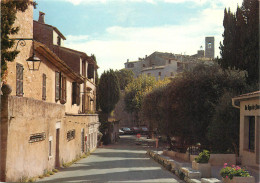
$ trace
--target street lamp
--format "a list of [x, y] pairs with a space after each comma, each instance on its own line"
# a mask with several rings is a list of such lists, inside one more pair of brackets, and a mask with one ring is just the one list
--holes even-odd
[[33, 70], [35, 71], [39, 70], [40, 64], [41, 64], [41, 60], [35, 55], [34, 44], [34, 39], [32, 38], [16, 38], [12, 39], [9, 40], [18, 40], [16, 47], [16, 51], [19, 43], [20, 43], [20, 44], [23, 48], [26, 44], [25, 40], [32, 40], [32, 45], [33, 51], [32, 56], [27, 59], [26, 60], [29, 70]]

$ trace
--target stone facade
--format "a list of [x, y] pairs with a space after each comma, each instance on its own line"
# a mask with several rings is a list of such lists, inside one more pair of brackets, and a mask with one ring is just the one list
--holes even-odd
[[260, 91], [259, 91], [235, 97], [232, 100], [233, 106], [240, 109], [240, 141], [239, 154], [241, 158], [242, 162], [242, 165], [252, 166], [254, 167], [258, 167], [258, 171], [259, 170], [260, 164], [260, 146], [259, 148], [260, 140]]
[[[65, 60], [57, 54], [53, 48], [60, 45], [52, 45], [59, 36], [62, 38], [61, 43], [61, 47], [65, 38], [58, 29], [52, 26], [46, 26], [52, 30], [45, 34], [44, 30], [35, 28], [33, 21], [33, 7], [31, 6], [24, 12], [18, 12], [15, 25], [20, 27], [19, 33], [11, 38], [34, 38], [34, 45], [32, 48], [32, 40], [25, 40], [26, 46], [18, 45], [18, 49], [20, 52], [13, 62], [8, 62], [6, 76], [1, 84], [3, 93], [1, 97], [1, 153], [0, 157], [1, 167], [1, 181], [15, 182], [27, 178], [33, 177], [44, 174], [47, 170], [51, 170], [56, 167], [60, 167], [64, 163], [69, 162], [87, 152], [93, 151], [97, 146], [97, 141], [99, 122], [98, 116], [95, 112], [96, 86], [94, 77], [88, 78], [88, 71], [92, 72], [91, 76], [95, 75], [94, 73], [98, 67], [94, 61], [84, 53], [73, 50], [70, 55], [70, 60], [74, 62], [78, 69], [72, 68], [67, 64], [68, 60]], [[29, 70], [26, 59], [32, 55], [33, 49], [37, 57], [41, 58], [41, 64], [38, 70]], [[79, 103], [76, 104], [72, 103], [72, 99], [75, 94], [73, 91], [73, 83], [79, 84]], [[55, 81], [57, 71], [65, 78], [64, 87], [59, 84], [59, 90], [57, 90], [57, 84]], [[56, 91], [62, 92], [66, 91], [65, 102], [55, 97]], [[39, 42], [35, 37], [43, 36], [48, 42]], [[92, 64], [95, 71], [87, 69], [88, 64]], [[43, 82], [46, 75], [46, 86]], [[22, 85], [22, 92], [18, 96], [17, 91], [21, 92]], [[86, 113], [91, 111], [91, 115]]]
[[[198, 50], [197, 54], [193, 55], [186, 55], [169, 53], [155, 52], [148, 56], [145, 56], [145, 58], [139, 58], [138, 61], [132, 61], [126, 60], [128, 61], [124, 64], [126, 69], [132, 70], [134, 74], [134, 77], [137, 77], [142, 74], [145, 74], [153, 76], [157, 79], [163, 79], [166, 77], [173, 77], [179, 72], [181, 72], [186, 69], [190, 69], [194, 67], [196, 64], [201, 63], [211, 64], [214, 57], [214, 37], [206, 37], [205, 44], [207, 44], [207, 47], [205, 47], [205, 56], [204, 54], [204, 50]], [[210, 44], [210, 49], [209, 47]]]

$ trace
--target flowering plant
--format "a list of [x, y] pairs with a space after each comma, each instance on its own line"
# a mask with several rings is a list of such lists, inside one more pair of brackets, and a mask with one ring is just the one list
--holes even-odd
[[232, 165], [233, 166], [228, 166], [227, 163], [225, 163], [223, 168], [221, 169], [220, 174], [223, 178], [226, 178], [233, 179], [234, 176], [241, 177], [248, 177], [250, 176], [249, 172], [245, 169], [238, 166]]

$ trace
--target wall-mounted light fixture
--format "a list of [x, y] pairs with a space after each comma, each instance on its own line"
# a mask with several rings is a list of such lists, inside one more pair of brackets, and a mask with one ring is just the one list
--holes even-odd
[[20, 43], [20, 46], [24, 47], [26, 44], [27, 43], [24, 41], [29, 40], [33, 41], [32, 42], [32, 46], [33, 50], [32, 56], [27, 59], [26, 60], [29, 70], [33, 70], [35, 71], [39, 70], [40, 64], [41, 64], [41, 60], [37, 57], [36, 58], [34, 47], [34, 39], [32, 38], [16, 38], [12, 39], [9, 40], [18, 40], [16, 47], [16, 51], [18, 46]]

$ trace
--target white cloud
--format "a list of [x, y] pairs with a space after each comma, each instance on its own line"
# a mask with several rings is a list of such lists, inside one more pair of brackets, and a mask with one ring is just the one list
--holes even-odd
[[[149, 55], [156, 51], [187, 54], [190, 55], [195, 54], [199, 50], [201, 45], [205, 47], [205, 36], [215, 36], [215, 56], [219, 56], [219, 44], [222, 40], [223, 26], [224, 7], [236, 7], [236, 3], [231, 4], [229, 1], [224, 0], [220, 0], [221, 3], [226, 3], [225, 5], [221, 5], [213, 0], [211, 6], [206, 9], [202, 10], [198, 16], [191, 17], [190, 20], [182, 25], [167, 25], [159, 27], [129, 27], [115, 26], [107, 28], [105, 33], [97, 37], [83, 36], [85, 35], [75, 36], [67, 36], [67, 41], [65, 42], [65, 46], [85, 52], [89, 55], [91, 54], [95, 54], [97, 58], [98, 64], [100, 66], [99, 73], [101, 73], [109, 68], [118, 69], [124, 68], [124, 64], [128, 59], [132, 61], [136, 60], [140, 57], [144, 57], [145, 55]], [[81, 39], [86, 37], [85, 41], [78, 42], [74, 41]], [[176, 0], [179, 1], [187, 1], [185, 0]], [[191, 0], [196, 1], [198, 0]]]

